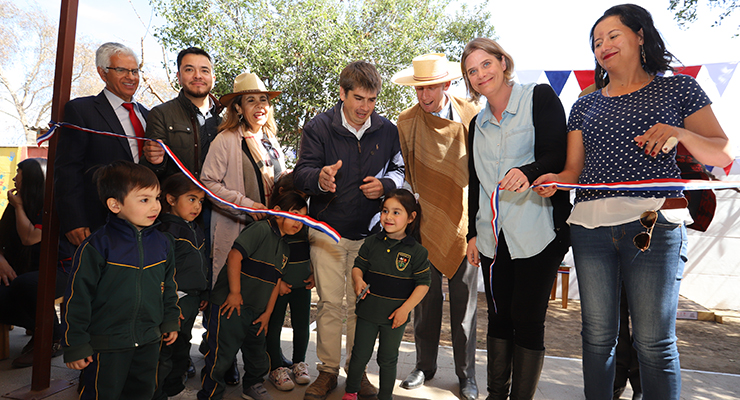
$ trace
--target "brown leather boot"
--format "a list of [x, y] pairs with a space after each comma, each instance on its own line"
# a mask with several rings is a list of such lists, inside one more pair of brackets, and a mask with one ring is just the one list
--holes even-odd
[[368, 379], [366, 373], [363, 373], [359, 391], [357, 396], [361, 399], [366, 400], [370, 400], [377, 399], [378, 390]]
[[313, 383], [307, 387], [304, 397], [304, 400], [324, 400], [331, 391], [337, 387], [337, 375], [328, 372], [320, 371], [319, 375]]

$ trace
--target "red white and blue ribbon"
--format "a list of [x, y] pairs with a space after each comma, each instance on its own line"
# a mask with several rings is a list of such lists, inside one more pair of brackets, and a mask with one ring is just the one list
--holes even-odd
[[[672, 179], [652, 179], [648, 180], [608, 183], [583, 184], [577, 183], [568, 183], [552, 181], [543, 183], [539, 185], [534, 185], [530, 188], [541, 187], [549, 187], [553, 186], [559, 189], [573, 189], [625, 191], [667, 191], [723, 189], [740, 188], [740, 182], [736, 181], [720, 181]], [[493, 264], [495, 263], [498, 244], [498, 207], [500, 186], [497, 186], [491, 198], [491, 207], [493, 217], [491, 223], [493, 229], [494, 247], [493, 261], [489, 269], [489, 276], [491, 288], [493, 287]], [[494, 298], [494, 312], [496, 312], [496, 304]]]
[[491, 223], [493, 231], [494, 245], [494, 252], [491, 264], [489, 267], [489, 282], [491, 290], [492, 296], [492, 302], [494, 310], [494, 313], [497, 313], [497, 307], [495, 299], [493, 296], [493, 265], [495, 264], [497, 252], [498, 244], [498, 230], [499, 226], [498, 221], [498, 207], [500, 187], [497, 185], [491, 197], [492, 220]]
[[740, 187], [740, 182], [736, 181], [730, 181], [712, 180], [714, 181], [702, 180], [666, 179], [653, 179], [649, 180], [609, 183], [582, 184], [578, 183], [547, 182], [531, 187], [545, 187], [554, 186], [561, 189], [611, 190], [634, 191], [663, 191], [698, 190], [721, 189], [736, 188]]
[[[245, 212], [259, 214], [264, 214], [282, 217], [297, 221], [317, 230], [321, 231], [329, 236], [338, 243], [342, 237], [332, 228], [328, 224], [314, 220], [313, 218], [303, 215], [282, 211], [278, 211], [270, 209], [257, 209], [238, 205], [218, 197], [197, 179], [192, 174], [182, 163], [166, 144], [147, 138], [137, 138], [136, 139], [142, 141], [151, 141], [159, 144], [174, 162], [177, 166], [189, 179], [215, 201], [233, 209]], [[57, 129], [63, 127], [95, 134], [126, 139], [134, 139], [133, 137], [109, 132], [93, 130], [64, 122], [58, 123], [53, 121], [49, 123], [50, 130], [37, 138], [37, 145], [40, 145], [51, 138]]]

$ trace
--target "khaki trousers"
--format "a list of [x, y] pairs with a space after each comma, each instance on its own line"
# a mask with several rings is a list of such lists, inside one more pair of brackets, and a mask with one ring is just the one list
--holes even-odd
[[[350, 240], [343, 238], [337, 243], [323, 232], [313, 229], [309, 229], [309, 237], [311, 262], [314, 273], [316, 287], [319, 298], [317, 320], [317, 356], [322, 363], [316, 367], [320, 371], [338, 375], [341, 359], [341, 350], [343, 322], [346, 318], [347, 331], [346, 340], [346, 356], [345, 367], [348, 367], [354, 341], [356, 320], [355, 307], [355, 297], [351, 273], [355, 259], [364, 240]], [[342, 307], [346, 295], [347, 313], [343, 314]]]

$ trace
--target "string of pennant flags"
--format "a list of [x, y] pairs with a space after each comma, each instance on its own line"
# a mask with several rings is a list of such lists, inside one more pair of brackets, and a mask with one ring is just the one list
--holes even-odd
[[[594, 70], [524, 70], [515, 72], [520, 83], [524, 83], [537, 82], [544, 73], [550, 85], [555, 91], [559, 97], [563, 89], [568, 80], [572, 77], [576, 79], [581, 90], [583, 90], [594, 83]], [[696, 79], [703, 67], [715, 85], [720, 95], [723, 95], [738, 65], [738, 61], [733, 62], [713, 63], [698, 65], [677, 67], [674, 74], [678, 74], [689, 75]]]

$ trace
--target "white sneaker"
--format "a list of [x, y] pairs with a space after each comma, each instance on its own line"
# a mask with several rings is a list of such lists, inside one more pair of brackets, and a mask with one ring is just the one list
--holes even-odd
[[284, 367], [280, 367], [268, 373], [268, 378], [271, 383], [279, 390], [284, 391], [288, 391], [293, 389], [295, 385], [291, 379], [289, 375], [289, 370]]
[[311, 380], [310, 376], [308, 372], [308, 367], [307, 363], [303, 362], [299, 362], [292, 366], [292, 371], [294, 375], [295, 382], [302, 385], [308, 384]]

